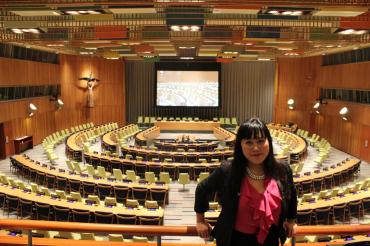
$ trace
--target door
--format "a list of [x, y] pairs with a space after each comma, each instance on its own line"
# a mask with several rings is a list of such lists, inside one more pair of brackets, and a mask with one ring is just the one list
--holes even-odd
[[364, 125], [362, 125], [361, 135], [360, 150], [360, 158], [368, 162], [370, 162], [370, 126]]
[[5, 159], [6, 157], [6, 140], [5, 136], [4, 123], [0, 123], [0, 160]]

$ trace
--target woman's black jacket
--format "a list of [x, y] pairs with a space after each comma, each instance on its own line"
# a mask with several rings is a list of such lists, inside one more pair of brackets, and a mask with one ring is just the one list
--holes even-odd
[[[230, 162], [224, 162], [219, 168], [212, 172], [212, 174], [206, 179], [199, 183], [196, 189], [195, 202], [194, 209], [196, 213], [205, 213], [209, 208], [209, 195], [215, 192], [221, 193], [220, 204], [221, 202], [222, 210], [218, 219], [217, 223], [212, 232], [212, 234], [216, 239], [217, 246], [231, 246], [230, 243], [232, 232], [234, 227], [239, 200], [240, 190], [240, 184], [238, 184], [238, 192], [232, 192], [230, 178], [231, 166]], [[282, 198], [282, 204], [278, 227], [281, 243], [284, 243], [286, 239], [286, 234], [282, 223], [287, 219], [295, 219], [297, 212], [297, 199], [295, 187], [293, 181], [292, 171], [288, 165], [284, 165], [284, 170], [286, 170], [286, 181], [278, 180], [277, 181]]]

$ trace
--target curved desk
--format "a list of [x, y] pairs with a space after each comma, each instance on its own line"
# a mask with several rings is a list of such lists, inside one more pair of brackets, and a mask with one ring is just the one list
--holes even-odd
[[46, 164], [44, 166], [24, 157], [25, 156], [17, 155], [12, 158], [25, 167], [41, 173], [47, 174], [52, 176], [59, 177], [67, 179], [68, 184], [68, 180], [72, 180], [82, 182], [88, 182], [96, 184], [109, 185], [113, 187], [116, 186], [123, 186], [128, 187], [131, 189], [134, 187], [152, 189], [163, 189], [167, 191], [167, 197], [169, 188], [167, 184], [147, 184], [135, 183], [131, 182], [129, 183], [106, 179], [97, 179], [88, 175], [82, 176], [78, 174], [74, 174], [61, 169], [57, 170], [48, 168]]
[[207, 121], [184, 121], [180, 120], [182, 121], [156, 121], [153, 125], [158, 127], [162, 130], [175, 130], [194, 131], [211, 131], [216, 127], [220, 127], [220, 123], [219, 122]]

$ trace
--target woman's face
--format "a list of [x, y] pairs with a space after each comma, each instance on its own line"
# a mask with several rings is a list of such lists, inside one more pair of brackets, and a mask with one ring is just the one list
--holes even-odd
[[249, 163], [249, 164], [258, 165], [262, 164], [268, 155], [269, 151], [269, 144], [268, 139], [259, 135], [254, 138], [250, 139], [242, 139], [241, 141], [241, 145], [244, 156], [246, 157]]

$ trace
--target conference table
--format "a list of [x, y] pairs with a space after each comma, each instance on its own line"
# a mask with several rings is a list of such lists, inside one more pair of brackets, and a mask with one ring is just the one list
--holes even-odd
[[162, 130], [166, 130], [179, 131], [179, 130], [186, 131], [211, 131], [216, 127], [220, 127], [220, 123], [219, 122], [209, 121], [156, 121], [153, 125], [158, 127]]
[[68, 180], [74, 180], [82, 182], [89, 182], [98, 185], [98, 184], [114, 186], [125, 186], [131, 188], [136, 187], [136, 188], [159, 189], [164, 189], [168, 191], [169, 187], [165, 184], [158, 184], [154, 183], [150, 184], [144, 184], [136, 182], [128, 182], [130, 183], [115, 181], [117, 180], [101, 179], [97, 179], [89, 175], [72, 174], [62, 169], [57, 170], [55, 169], [49, 169], [47, 165], [42, 165], [30, 160], [25, 157], [21, 155], [17, 155], [13, 157], [13, 158], [24, 166], [39, 172], [58, 177], [66, 178]]
[[96, 212], [107, 213], [125, 215], [132, 215], [150, 217], [163, 217], [164, 213], [163, 209], [160, 207], [157, 209], [135, 208], [128, 208], [123, 206], [123, 204], [117, 203], [118, 206], [106, 206], [102, 204], [89, 205], [82, 202], [74, 201], [68, 201], [63, 199], [59, 199], [44, 195], [42, 195], [23, 190], [6, 185], [0, 183], [0, 193], [14, 197], [18, 197], [20, 199], [40, 203], [48, 204], [52, 206], [64, 207], [65, 208], [83, 210], [87, 210], [91, 212]]
[[298, 183], [315, 179], [325, 178], [326, 177], [331, 176], [335, 174], [340, 173], [344, 171], [347, 171], [355, 166], [360, 164], [361, 162], [360, 160], [354, 159], [350, 159], [345, 161], [345, 162], [340, 164], [340, 166], [335, 166], [333, 165], [326, 170], [322, 170], [319, 172], [312, 172], [314, 173], [309, 172], [307, 172], [311, 174], [307, 175], [299, 175], [294, 176], [294, 183]]

